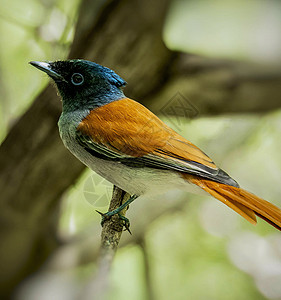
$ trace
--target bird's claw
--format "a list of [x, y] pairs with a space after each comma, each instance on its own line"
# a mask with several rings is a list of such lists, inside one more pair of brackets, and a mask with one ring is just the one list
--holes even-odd
[[123, 216], [120, 214], [118, 214], [120, 220], [120, 224], [121, 222], [123, 227], [124, 225], [125, 229], [124, 231], [126, 231], [126, 230], [131, 234], [132, 234], [129, 228], [130, 228], [130, 223], [129, 219], [124, 216]]

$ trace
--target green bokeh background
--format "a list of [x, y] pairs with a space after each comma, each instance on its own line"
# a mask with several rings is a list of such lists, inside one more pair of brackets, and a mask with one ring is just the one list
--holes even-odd
[[[261, 220], [256, 228], [210, 197], [175, 193], [172, 197], [185, 197], [187, 201], [180, 211], [165, 215], [152, 222], [144, 237], [145, 249], [139, 244], [126, 246], [118, 250], [112, 273], [112, 287], [108, 299], [147, 299], [145, 259], [149, 262], [150, 281], [155, 299], [215, 299], [281, 299], [281, 235]], [[9, 129], [29, 106], [38, 93], [46, 86], [48, 80], [45, 75], [34, 71], [27, 63], [31, 60], [52, 60], [66, 58], [72, 39], [80, 1], [74, 0], [23, 0], [0, 0], [0, 139], [4, 138]], [[172, 49], [221, 58], [238, 59], [266, 65], [281, 64], [281, 1], [221, 1], [201, 1], [174, 1], [165, 25], [163, 36], [166, 43]], [[180, 133], [204, 150], [245, 188], [281, 207], [280, 190], [281, 168], [280, 148], [281, 111], [272, 112], [261, 116], [249, 115], [210, 117], [200, 118], [200, 110], [198, 118], [194, 120], [161, 118], [172, 127], [180, 127]], [[87, 170], [64, 197], [61, 213], [60, 232], [63, 237], [71, 237], [88, 230], [100, 221], [94, 209], [106, 210], [110, 195], [110, 184]], [[88, 264], [65, 271], [57, 270], [49, 273], [54, 277], [77, 284], [87, 280], [95, 270], [95, 264]], [[29, 293], [36, 299], [36, 292], [32, 283]], [[134, 211], [138, 207], [132, 204], [130, 210]], [[44, 295], [44, 284], [40, 290]], [[214, 37], [219, 43], [213, 43]], [[161, 196], [157, 201], [161, 204]]]

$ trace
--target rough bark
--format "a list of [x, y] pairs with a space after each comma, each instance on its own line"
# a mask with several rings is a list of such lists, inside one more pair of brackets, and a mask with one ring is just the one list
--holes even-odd
[[[85, 0], [82, 3], [74, 41], [68, 57], [90, 59], [114, 69], [130, 83], [125, 92], [130, 97], [139, 100], [156, 112], [161, 112], [177, 91], [184, 95], [200, 114], [216, 114], [232, 112], [261, 112], [273, 110], [281, 106], [280, 73], [270, 70], [264, 72], [262, 68], [255, 68], [239, 63], [215, 60], [174, 52], [166, 48], [162, 40], [162, 29], [169, 0], [142, 1], [138, 0], [103, 1]], [[59, 246], [55, 235], [58, 218], [60, 199], [65, 190], [72, 184], [85, 168], [63, 146], [59, 138], [56, 124], [61, 110], [56, 92], [52, 86], [48, 86], [35, 100], [31, 106], [10, 131], [0, 148], [0, 188], [1, 192], [0, 211], [0, 235], [1, 239], [0, 256], [0, 288], [3, 295], [7, 295], [24, 277], [40, 267], [45, 260]]]

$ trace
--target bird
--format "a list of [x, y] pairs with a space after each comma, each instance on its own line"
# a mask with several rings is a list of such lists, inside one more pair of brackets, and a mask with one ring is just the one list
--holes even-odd
[[62, 101], [62, 113], [58, 121], [59, 133], [65, 147], [85, 165], [116, 186], [130, 194], [130, 198], [117, 209], [102, 214], [103, 221], [118, 213], [125, 226], [129, 231], [129, 220], [120, 216], [119, 212], [139, 197], [162, 193], [176, 188], [193, 193], [206, 192], [226, 205], [254, 225], [257, 223], [256, 215], [281, 231], [281, 211], [278, 207], [263, 199], [241, 188], [238, 183], [214, 163], [212, 159], [196, 146], [168, 126], [147, 108], [138, 102], [126, 97], [123, 90], [127, 83], [114, 71], [97, 63], [81, 59], [55, 61], [30, 61], [31, 65], [44, 72], [54, 81]]

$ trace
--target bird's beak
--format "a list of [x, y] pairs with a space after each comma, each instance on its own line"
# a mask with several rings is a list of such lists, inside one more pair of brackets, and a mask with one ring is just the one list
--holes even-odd
[[51, 68], [51, 63], [47, 62], [32, 61], [28, 63], [32, 64], [31, 65], [48, 74], [52, 79], [57, 80], [68, 82], [64, 79], [64, 77], [59, 74]]

